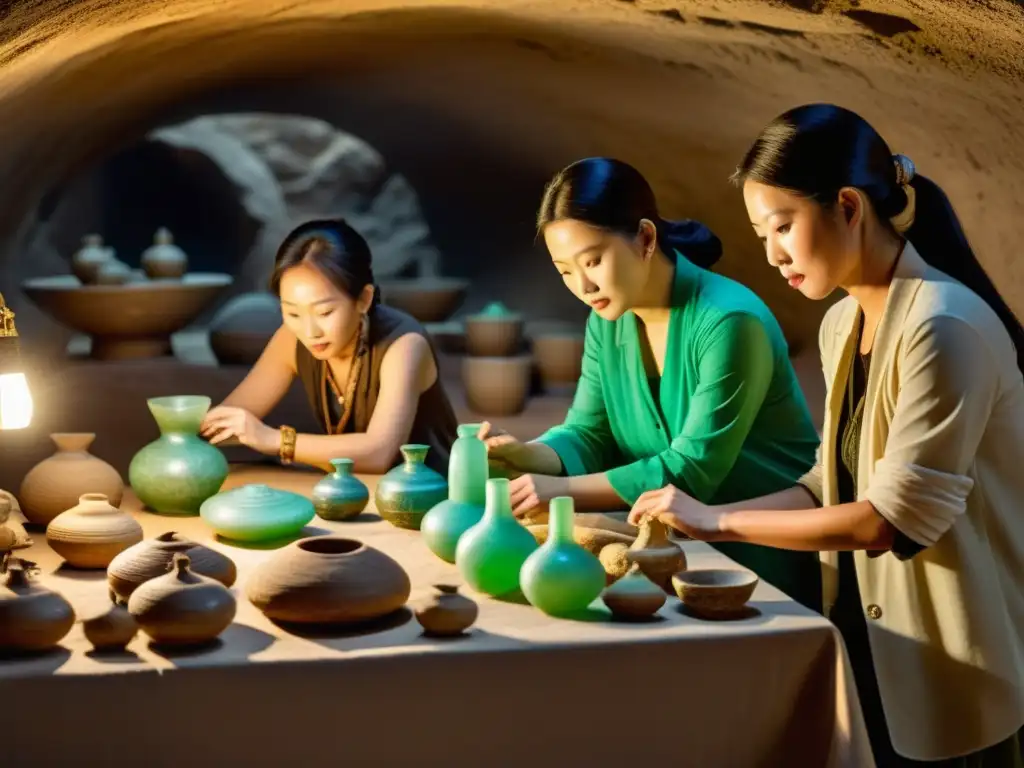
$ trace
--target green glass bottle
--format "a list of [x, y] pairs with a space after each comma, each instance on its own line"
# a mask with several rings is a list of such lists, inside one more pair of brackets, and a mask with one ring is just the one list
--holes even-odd
[[429, 510], [448, 497], [448, 486], [446, 478], [424, 464], [430, 446], [419, 444], [405, 444], [400, 449], [404, 461], [380, 478], [375, 490], [375, 505], [379, 515], [396, 527], [419, 531], [423, 518]]
[[202, 421], [211, 405], [211, 398], [203, 396], [173, 396], [148, 399], [147, 404], [161, 432], [161, 436], [136, 453], [129, 466], [129, 482], [136, 495], [150, 510], [158, 513], [176, 515], [197, 515], [204, 501], [218, 493], [229, 472], [227, 460], [220, 450], [198, 436]]
[[504, 478], [495, 478], [487, 480], [485, 509], [482, 519], [462, 536], [456, 548], [456, 564], [467, 583], [476, 591], [493, 596], [501, 596], [515, 591], [519, 586], [520, 569], [525, 561], [539, 546], [533, 535], [516, 520], [512, 513], [508, 480]]
[[483, 516], [486, 498], [486, 482], [488, 478], [488, 463], [486, 446], [478, 437], [480, 423], [458, 425], [458, 438], [452, 445], [448, 474], [449, 498], [431, 509], [423, 519], [420, 530], [426, 545], [438, 557], [450, 563], [455, 563], [457, 542], [467, 530], [478, 523]]
[[359, 515], [365, 508], [370, 497], [366, 485], [352, 474], [353, 460], [348, 458], [339, 458], [330, 460], [335, 472], [326, 475], [313, 488], [311, 496], [317, 515], [325, 520], [336, 521], [348, 520]]
[[600, 595], [606, 584], [605, 570], [596, 556], [574, 541], [574, 500], [570, 497], [555, 497], [549, 505], [548, 537], [544, 544], [525, 561], [520, 574], [520, 583], [524, 595], [531, 604], [545, 613], [555, 616], [567, 616], [584, 610]]

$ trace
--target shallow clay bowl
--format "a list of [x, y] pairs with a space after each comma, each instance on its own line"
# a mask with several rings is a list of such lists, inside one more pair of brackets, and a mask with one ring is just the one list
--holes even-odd
[[405, 312], [423, 323], [441, 322], [447, 320], [461, 304], [464, 299], [469, 286], [469, 281], [455, 278], [430, 277], [426, 278], [393, 279], [380, 281], [381, 301], [385, 304]]
[[676, 593], [684, 606], [694, 614], [713, 617], [734, 614], [738, 612], [746, 605], [759, 581], [758, 576], [750, 571], [731, 569], [697, 569], [676, 573], [672, 578], [672, 583]]

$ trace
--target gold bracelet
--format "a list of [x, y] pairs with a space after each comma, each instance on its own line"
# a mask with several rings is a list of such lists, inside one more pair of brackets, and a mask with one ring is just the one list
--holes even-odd
[[279, 453], [280, 458], [283, 464], [288, 465], [292, 463], [294, 459], [297, 435], [295, 428], [285, 425], [280, 426], [281, 442]]

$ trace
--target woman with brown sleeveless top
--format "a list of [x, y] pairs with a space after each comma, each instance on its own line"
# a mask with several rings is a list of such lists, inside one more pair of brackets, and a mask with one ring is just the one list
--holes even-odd
[[[412, 442], [430, 446], [426, 464], [445, 474], [451, 445], [456, 437], [456, 417], [440, 381], [437, 358], [424, 328], [409, 315], [381, 304], [373, 279], [370, 249], [364, 238], [343, 220], [321, 220], [304, 223], [287, 236], [279, 250], [270, 284], [280, 299], [284, 321], [249, 374], [221, 404], [208, 412], [201, 432], [214, 445], [232, 437], [260, 453], [279, 456], [284, 464], [295, 462], [330, 470], [330, 459], [345, 457], [353, 459], [355, 472], [384, 473], [398, 462], [400, 445]], [[323, 434], [297, 434], [291, 426], [271, 427], [262, 422], [288, 391], [295, 377], [300, 378]]]

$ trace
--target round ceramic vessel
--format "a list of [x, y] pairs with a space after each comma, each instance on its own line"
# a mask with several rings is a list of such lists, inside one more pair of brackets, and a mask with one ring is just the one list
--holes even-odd
[[418, 444], [408, 444], [401, 447], [404, 462], [381, 477], [375, 489], [375, 505], [379, 515], [396, 527], [412, 530], [419, 530], [424, 516], [432, 508], [446, 499], [448, 495], [448, 485], [445, 478], [424, 464], [430, 446]]
[[369, 501], [369, 493], [365, 484], [351, 473], [355, 462], [347, 458], [331, 459], [335, 472], [327, 475], [314, 486], [311, 496], [316, 515], [326, 520], [341, 521], [352, 519], [363, 512]]
[[79, 568], [105, 569], [119, 553], [143, 540], [143, 530], [140, 524], [129, 514], [111, 505], [106, 495], [97, 493], [82, 495], [77, 505], [54, 518], [47, 527], [46, 537], [50, 547], [69, 564]]
[[249, 542], [275, 540], [295, 535], [314, 518], [314, 504], [306, 497], [291, 492], [275, 489], [263, 484], [248, 484], [219, 494], [208, 499], [201, 505], [200, 515], [218, 535], [226, 539]]

